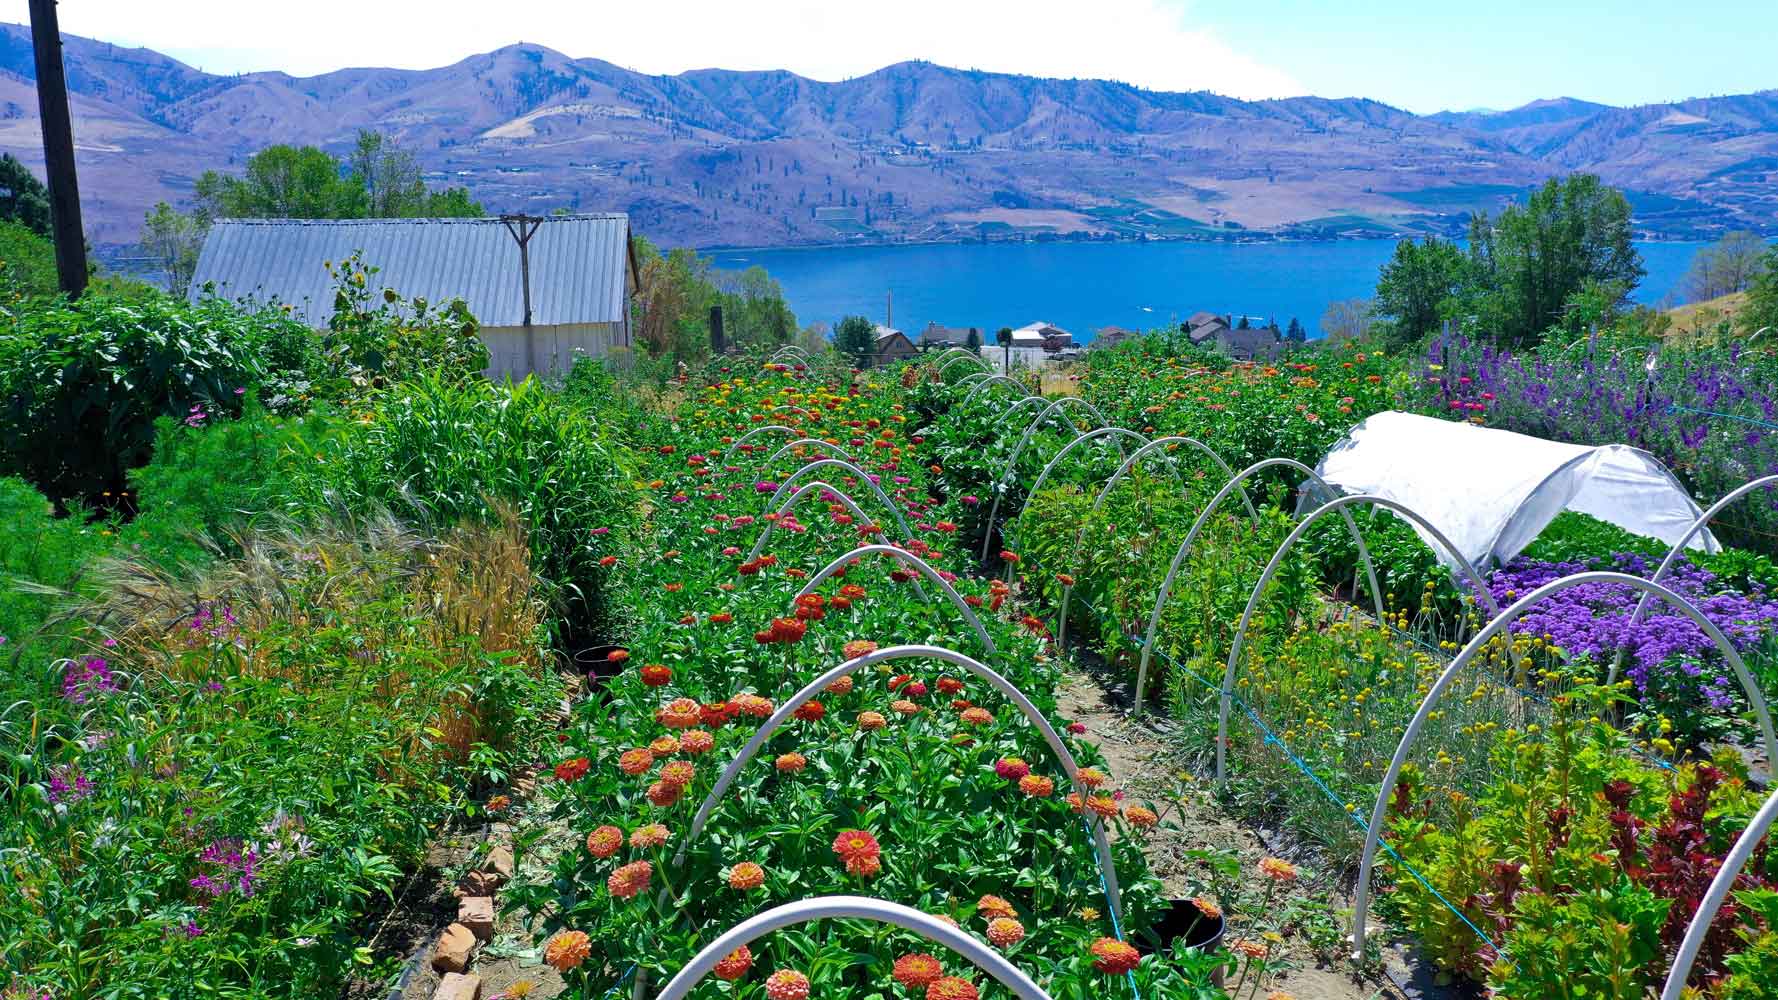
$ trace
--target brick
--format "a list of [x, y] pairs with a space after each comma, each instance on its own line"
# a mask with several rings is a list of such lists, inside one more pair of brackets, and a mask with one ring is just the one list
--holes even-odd
[[455, 973], [448, 973], [441, 981], [433, 996], [433, 1000], [480, 1000], [482, 983], [478, 976]]
[[477, 942], [474, 932], [460, 923], [453, 923], [440, 936], [435, 946], [432, 959], [432, 968], [441, 973], [462, 973], [468, 968], [469, 960]]
[[493, 899], [488, 896], [471, 896], [460, 899], [457, 919], [457, 923], [469, 929], [478, 940], [487, 941], [492, 937], [495, 920], [495, 911]]

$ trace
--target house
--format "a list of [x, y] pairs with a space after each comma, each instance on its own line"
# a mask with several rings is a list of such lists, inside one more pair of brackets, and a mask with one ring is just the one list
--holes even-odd
[[879, 325], [875, 328], [877, 334], [872, 355], [872, 366], [879, 367], [918, 356], [918, 351], [911, 340], [901, 331]]
[[1183, 326], [1191, 343], [1196, 346], [1204, 346], [1212, 343], [1232, 329], [1231, 324], [1224, 317], [1206, 312], [1198, 312], [1189, 317]]
[[931, 322], [920, 335], [918, 347], [928, 350], [940, 350], [951, 347], [969, 347], [972, 334], [978, 347], [984, 344], [992, 343], [992, 338], [986, 335], [977, 327], [947, 327]]
[[1225, 328], [1215, 338], [1216, 348], [1232, 359], [1247, 361], [1272, 359], [1280, 353], [1283, 346], [1272, 330], [1266, 328], [1238, 329], [1229, 330]]
[[1012, 342], [1014, 347], [1038, 347], [1051, 352], [1063, 350], [1073, 345], [1072, 335], [1066, 331], [1049, 323], [1039, 321], [1012, 331]]
[[1109, 348], [1139, 336], [1138, 331], [1113, 325], [1103, 327], [1096, 331], [1092, 340], [1088, 348]]
[[527, 284], [517, 240], [502, 219], [218, 220], [204, 242], [191, 287], [193, 300], [210, 293], [229, 299], [290, 305], [293, 314], [313, 328], [326, 328], [334, 310], [335, 284], [327, 269], [357, 253], [366, 266], [378, 269], [366, 279], [372, 302], [381, 302], [384, 290], [439, 305], [461, 297], [477, 320], [490, 356], [488, 375], [515, 377], [568, 369], [579, 354], [603, 358], [614, 348], [631, 346], [631, 299], [639, 280], [626, 214], [551, 216], [535, 220], [527, 245], [530, 316], [526, 315]]

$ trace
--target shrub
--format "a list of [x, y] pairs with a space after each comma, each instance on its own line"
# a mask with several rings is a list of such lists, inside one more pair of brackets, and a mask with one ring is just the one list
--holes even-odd
[[16, 299], [24, 297], [54, 295], [59, 287], [53, 243], [17, 222], [0, 222], [0, 298], [9, 304]]
[[108, 507], [119, 503], [128, 470], [144, 463], [151, 453], [155, 421], [163, 416], [194, 425], [239, 412], [243, 395], [267, 370], [266, 345], [293, 334], [290, 321], [272, 313], [244, 313], [217, 301], [193, 307], [161, 293], [128, 297], [99, 293], [74, 302], [44, 301], [15, 316], [10, 336], [0, 340], [0, 473], [24, 475], [57, 502], [79, 498]]
[[606, 573], [598, 561], [629, 535], [634, 518], [634, 494], [622, 455], [603, 441], [588, 417], [533, 380], [497, 386], [482, 380], [459, 382], [435, 373], [396, 387], [380, 399], [373, 414], [330, 443], [318, 462], [300, 467], [295, 484], [298, 505], [314, 510], [336, 505], [355, 511], [411, 506], [433, 525], [487, 517], [490, 498], [509, 502], [528, 528], [536, 567], [551, 585], [572, 629], [607, 636], [615, 625], [603, 589]]
[[83, 516], [57, 518], [49, 501], [29, 484], [17, 478], [0, 478], [0, 640], [0, 656], [11, 662], [13, 679], [25, 676], [17, 670], [29, 653], [37, 653], [37, 634], [54, 612], [57, 591], [66, 592], [74, 587], [90, 559], [108, 546], [109, 527], [103, 523], [91, 523]]

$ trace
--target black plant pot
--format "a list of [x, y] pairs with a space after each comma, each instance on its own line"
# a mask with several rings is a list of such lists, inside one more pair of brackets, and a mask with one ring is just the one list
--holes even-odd
[[602, 645], [576, 651], [572, 656], [577, 668], [586, 677], [589, 689], [595, 692], [601, 691], [609, 681], [620, 673], [627, 662], [627, 658], [613, 659], [612, 654], [623, 651], [624, 647], [609, 645]]
[[[1191, 899], [1167, 900], [1158, 918], [1148, 932], [1155, 938], [1157, 946], [1164, 949], [1178, 945], [1207, 954], [1216, 954], [1222, 950], [1226, 929], [1226, 921], [1222, 916], [1206, 917]], [[1213, 976], [1213, 984], [1223, 986], [1224, 971], [1220, 966]]]

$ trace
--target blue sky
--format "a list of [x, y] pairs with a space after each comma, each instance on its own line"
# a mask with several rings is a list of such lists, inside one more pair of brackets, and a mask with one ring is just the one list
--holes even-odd
[[[1457, 4], [1434, 0], [823, 0], [680, 0], [646, 3], [606, 0], [186, 0], [81, 0], [60, 5], [63, 30], [126, 45], [145, 45], [220, 74], [277, 69], [305, 76], [350, 66], [434, 67], [510, 42], [540, 42], [573, 56], [594, 56], [648, 72], [678, 72], [689, 68], [788, 69], [820, 79], [841, 79], [914, 57], [969, 68], [1059, 76], [1110, 77], [1158, 89], [1208, 89], [1240, 97], [1365, 96], [1417, 111], [1515, 106], [1539, 97], [1572, 96], [1620, 105], [1778, 87], [1778, 0], [1695, 0], [1689, 3], [1497, 0]], [[27, 0], [0, 0], [0, 19], [27, 21]]]

